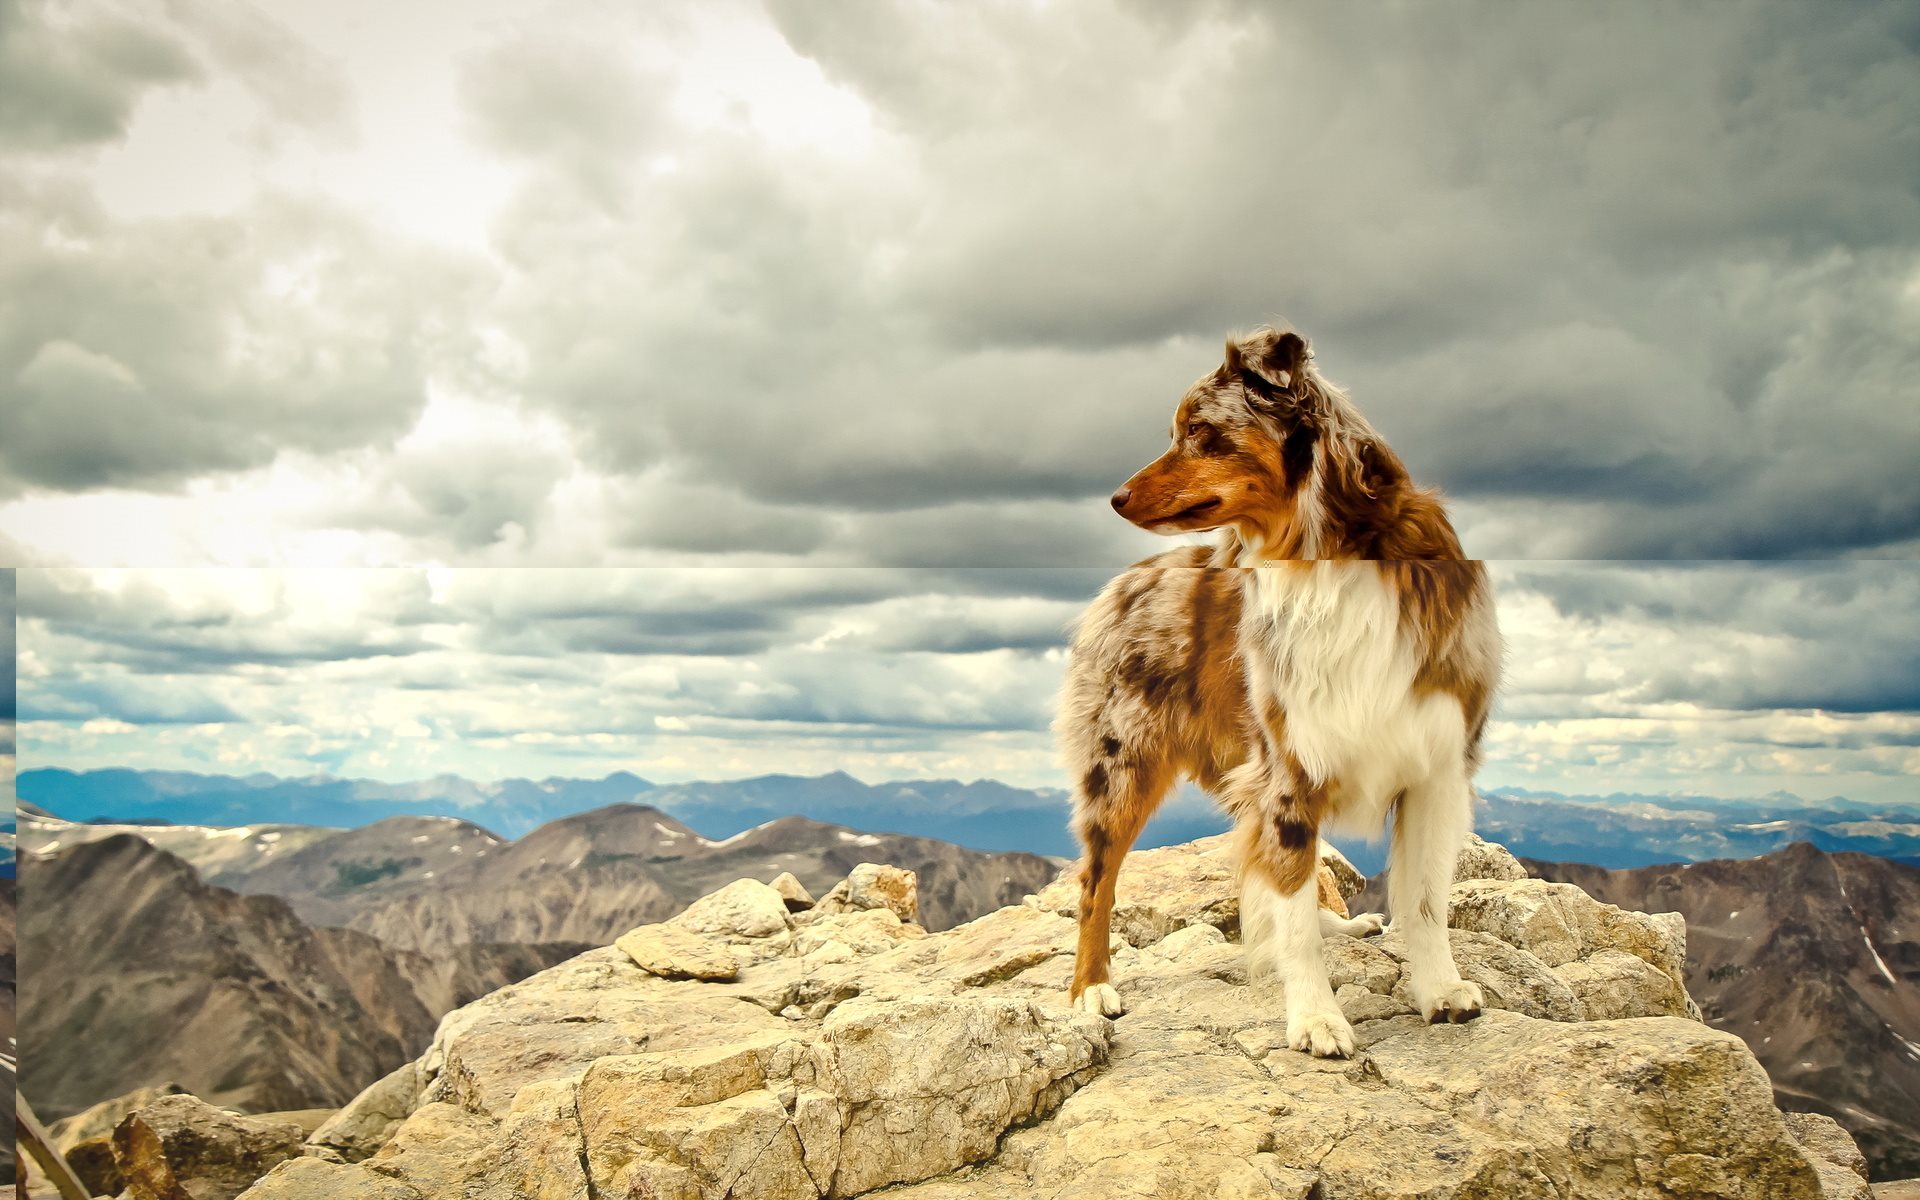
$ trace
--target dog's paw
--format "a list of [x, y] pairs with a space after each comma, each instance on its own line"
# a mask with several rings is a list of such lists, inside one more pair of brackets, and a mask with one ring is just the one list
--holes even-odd
[[1317, 1057], [1350, 1057], [1354, 1051], [1354, 1040], [1351, 1025], [1338, 1009], [1326, 1010], [1312, 1010], [1289, 1018], [1287, 1030], [1287, 1043], [1292, 1049], [1307, 1052]]
[[1385, 925], [1385, 916], [1380, 913], [1360, 913], [1349, 918], [1350, 936], [1365, 937], [1381, 934]]
[[1117, 1017], [1127, 1012], [1116, 988], [1108, 983], [1100, 983], [1088, 987], [1071, 1000], [1074, 1010], [1108, 1017]]
[[1422, 999], [1419, 1006], [1423, 1015], [1430, 1024], [1447, 1023], [1464, 1023], [1479, 1017], [1484, 1001], [1479, 985], [1463, 980], [1457, 980], [1435, 989]]

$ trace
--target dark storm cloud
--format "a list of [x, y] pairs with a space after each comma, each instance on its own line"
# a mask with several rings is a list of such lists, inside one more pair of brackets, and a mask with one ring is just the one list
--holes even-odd
[[[880, 554], [1090, 561], [1103, 549], [1043, 528], [1023, 550], [1018, 518], [1031, 500], [1096, 501], [1160, 448], [1166, 416], [1186, 383], [1217, 361], [1219, 335], [1280, 314], [1297, 321], [1422, 475], [1522, 521], [1492, 553], [1521, 553], [1554, 540], [1600, 555], [1808, 554], [1898, 542], [1920, 533], [1920, 423], [1903, 390], [1920, 362], [1910, 336], [1920, 220], [1920, 78], [1909, 21], [1886, 9], [1743, 8], [1738, 14], [1536, 6], [1521, 14], [1412, 10], [1386, 25], [1361, 12], [1012, 6], [951, 12], [875, 4], [857, 22], [829, 20], [810, 5], [774, 6], [789, 41], [867, 102], [898, 168], [883, 188], [796, 186], [754, 147], [720, 134], [685, 152], [684, 170], [646, 185], [630, 218], [569, 237], [593, 205], [555, 172], [502, 225], [521, 261], [571, 262], [558, 289], [532, 274], [521, 297], [533, 372], [616, 466], [670, 461], [765, 501], [872, 511], [949, 509]], [[1003, 515], [984, 524], [950, 509], [961, 499]]]
[[1639, 701], [1676, 701], [1743, 710], [1810, 708], [1846, 713], [1920, 711], [1920, 632], [1911, 615], [1920, 608], [1920, 564], [1884, 561], [1839, 563], [1705, 563], [1690, 566], [1603, 564], [1515, 569], [1518, 586], [1549, 598], [1557, 611], [1601, 633], [1618, 637], [1635, 630], [1657, 630], [1665, 640], [1637, 662], [1625, 694]]
[[[402, 658], [427, 651], [434, 645], [417, 628], [434, 616], [423, 585], [394, 574], [387, 578], [400, 584], [383, 595], [381, 620], [371, 625], [323, 627], [288, 622], [287, 594], [303, 587], [296, 576], [282, 587], [277, 601], [251, 611], [225, 598], [178, 599], [151, 581], [136, 579], [114, 591], [93, 586], [87, 578], [66, 572], [27, 570], [19, 597], [20, 619], [41, 622], [54, 637], [84, 648], [87, 658], [155, 676], [225, 674], [244, 666], [287, 667], [379, 658]], [[207, 571], [207, 578], [217, 583], [223, 573]]]

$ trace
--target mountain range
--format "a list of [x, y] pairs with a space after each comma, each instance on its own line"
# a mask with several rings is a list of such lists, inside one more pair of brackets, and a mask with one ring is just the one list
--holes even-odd
[[1641, 912], [1679, 911], [1687, 921], [1687, 986], [1709, 1023], [1742, 1038], [1769, 1072], [1781, 1107], [1830, 1115], [1852, 1132], [1880, 1180], [1920, 1177], [1920, 946], [1920, 869], [1857, 853], [1828, 853], [1801, 843], [1757, 858], [1612, 870], [1578, 864], [1525, 862], [1536, 877], [1576, 884], [1596, 899]]
[[347, 830], [283, 824], [239, 826], [74, 823], [26, 802], [19, 808], [23, 887], [32, 899], [19, 935], [29, 970], [21, 998], [22, 1027], [31, 1031], [22, 1086], [50, 1119], [140, 1086], [176, 1080], [204, 1097], [252, 1111], [337, 1105], [423, 1048], [441, 1014], [638, 925], [666, 919], [694, 899], [745, 876], [768, 880], [787, 871], [821, 895], [863, 861], [906, 866], [918, 873], [923, 924], [941, 929], [1015, 902], [1054, 879], [1063, 863], [1034, 855], [985, 853], [925, 838], [865, 833], [794, 816], [775, 820], [724, 839], [708, 840], [654, 807], [622, 803], [560, 818], [511, 842], [473, 823], [439, 816], [394, 816]]
[[[858, 830], [929, 838], [980, 849], [1073, 858], [1079, 851], [1068, 829], [1068, 794], [1058, 789], [1024, 789], [991, 780], [913, 780], [868, 784], [841, 771], [821, 776], [772, 775], [733, 780], [659, 785], [623, 771], [600, 779], [509, 779], [480, 784], [454, 775], [401, 784], [320, 776], [292, 779], [260, 774], [241, 777], [113, 769], [86, 772], [38, 767], [18, 774], [18, 797], [75, 821], [159, 822], [216, 827], [292, 825], [354, 827], [397, 816], [455, 817], [506, 838], [519, 838], [550, 821], [617, 804], [650, 805], [704, 838], [719, 841], [780, 818], [797, 816]], [[1735, 799], [1689, 795], [1614, 794], [1594, 797], [1501, 787], [1484, 792], [1475, 823], [1480, 832], [1527, 857], [1621, 868], [1766, 854], [1802, 840], [1826, 851], [1855, 851], [1920, 864], [1920, 809], [1896, 805], [1869, 805], [1839, 797], [1814, 802], [1786, 793]], [[1201, 792], [1187, 787], [1170, 800], [1141, 837], [1142, 847], [1182, 843], [1225, 829], [1225, 820]], [[1384, 845], [1377, 841], [1341, 845], [1361, 871], [1373, 874], [1385, 861]]]
[[130, 834], [117, 834], [52, 853], [24, 857], [20, 887], [31, 898], [20, 919], [20, 1085], [45, 1119], [55, 1119], [134, 1088], [175, 1080], [214, 1102], [257, 1112], [335, 1105], [419, 1053], [445, 1012], [582, 951], [583, 944], [464, 945], [433, 956], [393, 947], [357, 930], [309, 927], [277, 896], [245, 896], [204, 882], [189, 863]]
[[919, 878], [922, 923], [940, 930], [1024, 897], [1054, 878], [1063, 862], [1030, 854], [981, 852], [925, 837], [869, 833], [799, 817], [782, 817], [718, 840], [706, 838], [654, 806], [621, 803], [554, 820], [511, 842], [469, 821], [437, 816], [394, 816], [347, 830], [278, 823], [229, 827], [71, 822], [25, 802], [19, 812], [22, 851], [39, 857], [122, 834], [135, 836], [184, 860], [208, 883], [246, 894], [279, 896], [309, 925], [347, 927], [375, 935], [393, 946], [438, 954], [465, 943], [606, 942], [638, 924], [662, 920], [702, 895], [743, 876], [766, 880], [789, 871], [806, 887], [824, 892], [861, 862], [882, 862], [913, 869]]

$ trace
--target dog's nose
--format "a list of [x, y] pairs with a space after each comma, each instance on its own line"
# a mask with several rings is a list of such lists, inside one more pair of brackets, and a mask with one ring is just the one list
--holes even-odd
[[1130, 498], [1130, 487], [1122, 486], [1111, 495], [1111, 505], [1117, 511], [1122, 510]]

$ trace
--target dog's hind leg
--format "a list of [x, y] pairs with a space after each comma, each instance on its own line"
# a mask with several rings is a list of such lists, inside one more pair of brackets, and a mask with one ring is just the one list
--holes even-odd
[[1122, 1014], [1126, 1009], [1110, 980], [1110, 925], [1119, 868], [1140, 832], [1171, 786], [1174, 773], [1171, 763], [1155, 760], [1144, 762], [1103, 761], [1092, 764], [1082, 776], [1075, 802], [1074, 827], [1085, 852], [1082, 868], [1077, 951], [1070, 1000], [1076, 1009], [1110, 1017]]
[[1408, 791], [1396, 806], [1390, 858], [1389, 886], [1392, 927], [1406, 938], [1409, 985], [1416, 1006], [1430, 1023], [1470, 1021], [1479, 1015], [1484, 999], [1479, 986], [1461, 979], [1451, 953], [1447, 924], [1449, 896], [1455, 862], [1471, 820], [1471, 791], [1463, 772], [1445, 772]]

